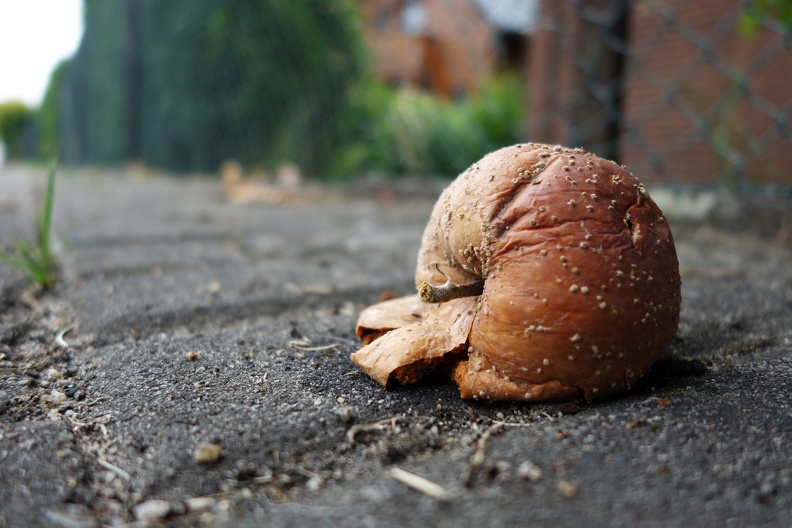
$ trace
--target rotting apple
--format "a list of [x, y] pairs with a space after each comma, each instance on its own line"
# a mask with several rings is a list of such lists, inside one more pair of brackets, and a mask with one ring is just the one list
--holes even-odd
[[602, 398], [630, 388], [660, 355], [676, 333], [681, 300], [679, 267], [671, 231], [665, 218], [644, 187], [626, 168], [579, 149], [540, 144], [521, 144], [490, 153], [459, 176], [440, 196], [424, 233], [416, 270], [417, 295], [386, 301], [363, 310], [356, 330], [365, 345], [350, 358], [374, 379], [387, 387], [396, 382], [411, 383], [438, 369], [447, 372], [458, 385], [462, 397], [495, 400], [542, 400], [556, 398]]

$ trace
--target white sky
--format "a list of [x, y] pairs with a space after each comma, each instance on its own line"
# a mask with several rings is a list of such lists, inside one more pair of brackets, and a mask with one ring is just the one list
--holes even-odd
[[43, 98], [50, 75], [57, 63], [73, 54], [78, 47], [82, 32], [82, 0], [0, 0], [0, 102], [15, 99], [32, 106], [38, 106]]

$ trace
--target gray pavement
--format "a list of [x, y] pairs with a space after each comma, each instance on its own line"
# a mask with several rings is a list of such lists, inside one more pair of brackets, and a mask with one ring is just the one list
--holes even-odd
[[[433, 185], [423, 194], [401, 182], [388, 192], [376, 188], [315, 190], [294, 203], [243, 206], [226, 203], [219, 182], [204, 178], [136, 177], [104, 171], [61, 171], [57, 185], [55, 228], [63, 264], [61, 285], [52, 293], [34, 296], [19, 273], [0, 266], [0, 526], [534, 526], [790, 526], [792, 511], [792, 228], [789, 201], [764, 196], [658, 190], [656, 196], [671, 218], [683, 275], [683, 305], [679, 333], [665, 355], [630, 393], [605, 402], [489, 403], [461, 401], [453, 384], [440, 378], [387, 391], [358, 371], [347, 357], [358, 346], [353, 327], [359, 310], [386, 295], [410, 294], [420, 237], [438, 189]], [[0, 244], [6, 247], [12, 236], [26, 235], [44, 182], [44, 168], [0, 167]], [[441, 491], [415, 490], [393, 476], [397, 467], [441, 485]], [[68, 328], [66, 348], [56, 345], [54, 334]]]

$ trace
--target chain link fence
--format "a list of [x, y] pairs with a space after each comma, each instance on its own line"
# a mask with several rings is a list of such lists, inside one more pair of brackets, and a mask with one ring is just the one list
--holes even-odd
[[538, 140], [580, 145], [625, 164], [644, 179], [669, 183], [714, 183], [733, 186], [755, 182], [791, 182], [792, 152], [792, 42], [789, 21], [784, 25], [784, 3], [692, 0], [570, 0], [561, 2], [543, 1], [540, 23], [532, 43], [530, 136]]
[[453, 176], [490, 150], [515, 142], [529, 140], [580, 146], [623, 163], [644, 180], [667, 183], [715, 183], [725, 185], [792, 181], [792, 49], [786, 0], [719, 0], [304, 0], [121, 0], [114, 2], [86, 1], [86, 33], [77, 55], [55, 73], [44, 107], [49, 110], [40, 143], [69, 163], [118, 163], [134, 161], [174, 171], [214, 171], [227, 159], [268, 170], [293, 162], [306, 174], [318, 177], [352, 176], [365, 172]]

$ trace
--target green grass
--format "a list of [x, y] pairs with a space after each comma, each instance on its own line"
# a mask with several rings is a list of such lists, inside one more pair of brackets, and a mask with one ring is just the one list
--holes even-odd
[[15, 268], [27, 274], [38, 284], [45, 289], [50, 289], [54, 286], [56, 261], [52, 250], [50, 236], [54, 195], [56, 167], [54, 163], [49, 173], [42, 212], [36, 217], [35, 227], [36, 231], [36, 241], [17, 239], [12, 240], [18, 254], [16, 255], [0, 251], [0, 262]]

